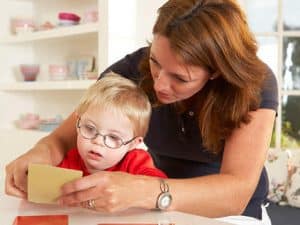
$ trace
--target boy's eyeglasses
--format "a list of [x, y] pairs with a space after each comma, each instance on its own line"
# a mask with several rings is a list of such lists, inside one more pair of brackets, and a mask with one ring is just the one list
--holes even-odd
[[81, 117], [79, 117], [77, 121], [76, 127], [77, 127], [82, 137], [86, 139], [92, 140], [96, 138], [98, 137], [96, 136], [101, 136], [102, 138], [102, 140], [105, 146], [112, 149], [116, 149], [121, 147], [122, 145], [126, 145], [133, 141], [136, 137], [134, 137], [131, 139], [127, 141], [123, 141], [121, 138], [114, 134], [106, 134], [104, 135], [99, 132], [98, 131], [94, 126], [88, 124], [81, 121]]

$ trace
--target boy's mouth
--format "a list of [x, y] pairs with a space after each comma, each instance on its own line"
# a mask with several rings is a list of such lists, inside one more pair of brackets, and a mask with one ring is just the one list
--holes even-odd
[[88, 156], [93, 159], [95, 160], [99, 159], [103, 157], [101, 154], [93, 151], [89, 151]]

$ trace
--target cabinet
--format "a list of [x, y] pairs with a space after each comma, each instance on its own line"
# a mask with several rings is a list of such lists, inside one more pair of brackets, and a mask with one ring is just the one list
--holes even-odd
[[[0, 136], [15, 137], [18, 141], [18, 136], [25, 135], [15, 127], [15, 122], [21, 114], [30, 112], [39, 114], [41, 118], [52, 118], [59, 113], [64, 118], [68, 116], [74, 109], [78, 102], [84, 90], [95, 81], [93, 80], [79, 80], [73, 79], [57, 81], [52, 81], [49, 79], [48, 68], [50, 64], [66, 64], [70, 58], [82, 55], [90, 55], [95, 57], [96, 66], [100, 72], [107, 66], [108, 52], [108, 15], [108, 1], [104, 0], [68, 0], [56, 1], [44, 0], [40, 1], [34, 0], [1, 0], [1, 7], [3, 7], [0, 24], [3, 28], [0, 34], [0, 63], [1, 67], [0, 88]], [[12, 34], [10, 24], [12, 18], [32, 18], [36, 25], [39, 25], [49, 21], [54, 25], [58, 25], [58, 12], [71, 12], [80, 16], [82, 21], [85, 11], [92, 9], [98, 10], [100, 16], [98, 22], [83, 23], [73, 26], [57, 26], [53, 29], [42, 31], [29, 32], [18, 34]], [[40, 72], [36, 81], [28, 82], [24, 82], [21, 78], [19, 68], [19, 64], [40, 64]], [[34, 130], [33, 131], [23, 130], [26, 134], [27, 139], [34, 141], [47, 133]]]
[[[147, 40], [151, 40], [151, 28], [156, 16], [155, 11], [165, 0], [142, 1], [136, 0], [63, 0], [59, 1], [45, 0], [1, 0], [0, 27], [0, 66], [1, 70], [0, 79], [0, 138], [13, 140], [21, 140], [19, 137], [26, 132], [26, 139], [33, 143], [39, 138], [47, 133], [38, 131], [18, 130], [14, 123], [21, 114], [29, 112], [37, 113], [43, 118], [49, 118], [59, 114], [65, 118], [73, 111], [85, 89], [95, 81], [93, 80], [77, 80], [49, 81], [48, 68], [49, 64], [58, 64], [73, 56], [84, 54], [95, 56], [98, 70], [100, 72], [113, 62], [137, 48], [147, 44]], [[18, 35], [12, 35], [10, 29], [10, 19], [16, 17], [31, 18], [39, 24], [49, 21], [54, 24], [58, 23], [57, 16], [59, 12], [73, 12], [82, 17], [85, 11], [90, 8], [98, 8], [99, 19], [97, 23], [80, 24], [75, 26], [61, 27], [45, 31], [40, 31]], [[25, 63], [39, 63], [41, 68], [37, 81], [31, 82], [20, 81], [19, 65]]]

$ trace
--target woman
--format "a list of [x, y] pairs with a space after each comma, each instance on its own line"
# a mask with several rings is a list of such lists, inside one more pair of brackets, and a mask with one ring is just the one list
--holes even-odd
[[[272, 73], [257, 56], [257, 44], [248, 27], [245, 16], [234, 0], [169, 0], [159, 10], [159, 15], [153, 29], [153, 40], [149, 48], [140, 49], [116, 63], [107, 69], [128, 77], [131, 73], [137, 75], [129, 78], [140, 83], [150, 98], [154, 107], [148, 134], [145, 140], [157, 166], [171, 178], [163, 181], [154, 178], [118, 173], [99, 172], [63, 186], [62, 205], [76, 205], [92, 200], [96, 210], [112, 212], [134, 207], [139, 207], [149, 209], [157, 207], [163, 209], [174, 210], [212, 217], [221, 217], [233, 215], [243, 215], [259, 219], [263, 218], [261, 206], [264, 202], [268, 191], [268, 184], [264, 163], [268, 149], [278, 102], [276, 81]], [[6, 193], [21, 197], [26, 197], [25, 173], [29, 162], [37, 162], [58, 165], [67, 151], [76, 145], [76, 117], [74, 112], [60, 127], [48, 136], [42, 139], [29, 152], [7, 165]]]

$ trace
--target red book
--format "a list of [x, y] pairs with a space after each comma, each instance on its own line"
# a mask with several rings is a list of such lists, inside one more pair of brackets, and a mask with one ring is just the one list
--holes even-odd
[[[147, 223], [104, 223], [102, 224], [103, 223], [97, 225], [157, 225], [159, 224]], [[163, 223], [163, 225], [174, 225], [176, 224], [170, 223]]]
[[37, 216], [17, 216], [14, 221], [13, 225], [68, 225], [68, 216], [66, 215], [39, 215]]

